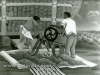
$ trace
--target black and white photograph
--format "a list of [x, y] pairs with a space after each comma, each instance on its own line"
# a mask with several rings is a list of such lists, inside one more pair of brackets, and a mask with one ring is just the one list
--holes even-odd
[[0, 75], [100, 75], [100, 0], [0, 0]]

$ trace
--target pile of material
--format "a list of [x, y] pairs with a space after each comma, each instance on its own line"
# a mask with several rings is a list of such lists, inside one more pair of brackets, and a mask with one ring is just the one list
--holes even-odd
[[54, 55], [50, 55], [47, 53], [38, 53], [38, 54], [34, 56], [33, 57], [32, 52], [25, 52], [22, 51], [18, 52], [14, 54], [11, 53], [10, 56], [14, 58], [18, 61], [19, 61], [20, 64], [26, 65], [30, 65], [34, 64], [42, 66], [40, 65], [54, 65], [59, 67], [60, 66], [74, 66], [85, 65], [85, 64], [79, 61], [77, 61], [66, 55], [62, 55], [58, 57], [52, 56]]

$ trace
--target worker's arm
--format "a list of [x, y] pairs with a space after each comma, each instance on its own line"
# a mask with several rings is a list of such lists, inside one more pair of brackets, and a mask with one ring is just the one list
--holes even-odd
[[40, 31], [43, 31], [42, 27], [40, 26], [42, 25], [36, 25], [36, 29]]

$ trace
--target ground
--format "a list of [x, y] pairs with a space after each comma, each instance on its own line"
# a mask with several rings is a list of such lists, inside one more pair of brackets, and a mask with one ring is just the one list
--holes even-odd
[[96, 67], [90, 68], [80, 68], [68, 71], [64, 69], [63, 68], [63, 72], [65, 72], [69, 75], [100, 75], [100, 51], [87, 51], [83, 50], [85, 51], [81, 50], [76, 52], [78, 53], [77, 54], [83, 58], [90, 61], [95, 63], [98, 64]]
[[[93, 68], [83, 68], [71, 69], [67, 68], [61, 69], [62, 71], [68, 75], [100, 75], [100, 57], [99, 59], [100, 55], [100, 51], [97, 51], [83, 50], [78, 51], [80, 50], [76, 51], [77, 54], [83, 58], [90, 61], [95, 63], [99, 65]], [[5, 69], [4, 65], [10, 64], [6, 61], [2, 61], [3, 58], [0, 58], [0, 75], [32, 75], [32, 74], [28, 69], [22, 70], [18, 70], [17, 68], [7, 67]]]

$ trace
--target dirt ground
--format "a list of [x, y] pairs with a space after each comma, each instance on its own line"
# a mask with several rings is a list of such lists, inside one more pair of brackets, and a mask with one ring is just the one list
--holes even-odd
[[[61, 69], [62, 71], [68, 75], [100, 75], [100, 51], [93, 51], [81, 50], [79, 51], [80, 50], [76, 51], [77, 55], [78, 55], [85, 59], [95, 63], [98, 64], [96, 67], [92, 68], [83, 68], [71, 69], [67, 68]], [[32, 75], [32, 73], [27, 69], [23, 70], [19, 70], [16, 68], [8, 67], [4, 67], [4, 65], [10, 64], [6, 61], [1, 61], [5, 59], [0, 57], [0, 75]]]

